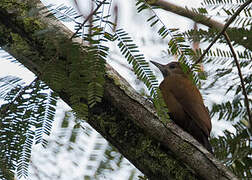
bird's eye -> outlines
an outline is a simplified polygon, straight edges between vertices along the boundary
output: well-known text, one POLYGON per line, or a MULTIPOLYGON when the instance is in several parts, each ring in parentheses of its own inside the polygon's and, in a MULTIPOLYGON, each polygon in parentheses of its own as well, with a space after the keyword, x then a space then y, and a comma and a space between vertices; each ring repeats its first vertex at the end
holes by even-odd
POLYGON ((169 67, 170 69, 174 69, 176 67, 175 64, 171 64, 169 67))

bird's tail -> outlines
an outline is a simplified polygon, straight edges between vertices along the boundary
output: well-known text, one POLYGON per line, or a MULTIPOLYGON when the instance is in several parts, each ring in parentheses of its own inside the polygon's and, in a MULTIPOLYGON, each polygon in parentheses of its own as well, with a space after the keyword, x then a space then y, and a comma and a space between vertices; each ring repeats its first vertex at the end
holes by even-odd
MULTIPOLYGON (((200 143, 211 153, 213 154, 212 146, 211 145, 206 134, 193 120, 183 121, 183 123, 180 122, 182 121, 177 121, 171 113, 169 113, 170 118, 179 126, 184 130, 190 134, 200 143)), ((189 120, 189 117, 188 118, 189 120)))
POLYGON ((209 141, 207 136, 204 136, 204 138, 202 138, 201 144, 212 154, 213 154, 213 150, 211 145, 209 141))
POLYGON ((204 131, 200 128, 199 127, 194 121, 188 121, 188 122, 183 129, 193 136, 196 140, 204 146, 209 152, 213 154, 212 146, 211 145, 208 139, 208 137, 204 131))
POLYGON ((198 129, 198 131, 196 131, 197 133, 196 132, 195 134, 195 130, 193 134, 192 132, 192 136, 201 144, 212 154, 213 154, 212 146, 211 145, 208 139, 208 136, 202 131, 204 130, 198 129))

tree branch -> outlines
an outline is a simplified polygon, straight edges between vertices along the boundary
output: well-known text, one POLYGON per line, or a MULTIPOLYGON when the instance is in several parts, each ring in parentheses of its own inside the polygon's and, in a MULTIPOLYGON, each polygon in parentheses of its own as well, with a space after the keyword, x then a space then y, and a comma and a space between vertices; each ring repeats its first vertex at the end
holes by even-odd
POLYGON ((244 97, 244 102, 247 109, 249 124, 250 124, 250 128, 252 128, 252 121, 251 114, 250 110, 248 97, 246 91, 244 80, 242 74, 239 62, 238 63, 238 59, 234 49, 232 45, 229 37, 227 33, 225 32, 224 31, 224 36, 229 46, 234 58, 235 62, 238 72, 239 77, 241 82, 241 85, 244 97))
MULTIPOLYGON (((196 22, 204 25, 210 28, 216 29, 220 30, 224 28, 225 25, 221 23, 203 15, 192 11, 186 8, 181 7, 171 3, 166 0, 158 0, 152 5, 156 5, 159 6, 163 9, 170 12, 177 14, 181 16, 186 17, 196 22)), ((248 49, 252 49, 252 45, 251 42, 247 41, 242 41, 242 43, 240 38, 236 36, 231 36, 233 37, 230 37, 232 41, 234 41, 238 44, 240 44, 244 46, 244 47, 248 49)), ((227 33, 231 33, 233 31, 238 29, 236 28, 228 28, 227 31, 227 33)), ((248 35, 252 34, 251 32, 252 30, 248 30, 248 35)), ((246 38, 249 39, 251 38, 246 38)))
MULTIPOLYGON (((151 179, 176 179, 178 174, 195 179, 216 180, 236 180, 237 178, 220 162, 216 159, 195 140, 190 135, 183 131, 173 123, 168 123, 166 128, 156 115, 152 104, 148 102, 134 90, 130 86, 112 67, 106 64, 106 71, 103 101, 90 110, 89 124, 93 127, 111 143, 128 159, 140 170, 151 179)), ((26 16, 31 9, 44 7, 38 0, 34 0, 12 1, 13 5, 7 0, 0 1, 0 45, 5 50, 12 55, 21 63, 37 75, 43 80, 48 84, 50 88, 57 92, 63 100, 71 106, 71 90, 65 88, 66 86, 65 82, 59 82, 60 86, 54 82, 54 73, 48 70, 44 72, 43 69, 50 61, 49 52, 53 55, 58 53, 61 55, 55 64, 53 71, 59 72, 63 76, 69 76, 70 63, 65 67, 60 66, 67 58, 67 54, 65 49, 51 48, 57 47, 57 40, 62 40, 58 43, 69 41, 73 33, 58 21, 53 18, 49 19, 41 15, 32 17, 26 16), (37 33, 46 29, 55 29, 47 35, 37 37, 37 33)), ((77 41, 81 43, 80 39, 73 39, 77 41)))
POLYGON ((196 22, 207 26, 211 28, 221 29, 225 26, 223 24, 210 18, 192 11, 187 8, 185 8, 181 7, 169 2, 166 0, 158 0, 152 5, 155 5, 159 6, 163 9, 179 15, 185 17, 186 17, 196 22))
POLYGON ((100 3, 96 8, 96 9, 93 10, 87 17, 84 21, 75 32, 71 37, 70 39, 72 39, 77 35, 79 31, 85 24, 98 10, 105 2, 107 0, 104 0, 101 2, 100 3))
POLYGON ((220 37, 226 30, 229 26, 235 19, 244 8, 252 2, 252 0, 250 0, 246 1, 243 5, 242 4, 239 8, 232 16, 227 22, 222 29, 214 39, 204 52, 195 63, 196 64, 202 61, 203 57, 205 56, 212 46, 220 37))

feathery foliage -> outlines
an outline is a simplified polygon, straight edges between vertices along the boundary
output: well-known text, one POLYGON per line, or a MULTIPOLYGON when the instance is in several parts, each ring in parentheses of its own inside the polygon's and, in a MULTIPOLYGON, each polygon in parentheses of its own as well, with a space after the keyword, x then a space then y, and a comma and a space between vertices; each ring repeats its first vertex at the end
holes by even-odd
MULTIPOLYGON (((76 15, 76 12, 71 8, 62 5, 52 10, 54 15, 59 16, 64 21, 71 21, 76 23, 76 32, 73 37, 67 41, 64 39, 56 39, 57 44, 52 44, 52 47, 58 47, 56 51, 58 52, 55 58, 47 64, 46 69, 51 71, 52 73, 46 76, 50 77, 44 77, 54 84, 55 90, 59 91, 63 89, 67 91, 70 95, 70 102, 74 111, 75 111, 77 115, 86 120, 88 113, 88 109, 94 106, 98 102, 100 102, 103 95, 103 91, 105 68, 105 61, 109 48, 101 44, 107 40, 103 38, 104 30, 104 26, 108 23, 106 20, 106 15, 99 9, 93 13, 92 19, 86 23, 79 23, 77 20, 81 17, 76 15), (80 36, 83 40, 83 44, 72 42, 72 38, 76 38, 80 36), (70 65, 70 69, 65 69, 66 65, 70 65), (55 66, 57 66, 57 71, 53 70, 55 66), (62 61, 61 57, 67 57, 62 61), (63 85, 62 82, 68 82, 63 85)), ((109 4, 104 1, 96 1, 102 6, 109 4)), ((52 18, 52 13, 47 16, 52 18)), ((46 31, 44 35, 48 36, 46 31)))
POLYGON ((196 73, 193 71, 199 71, 199 69, 198 65, 194 65, 192 61, 191 62, 190 57, 194 57, 194 52, 186 42, 183 34, 178 31, 180 30, 172 28, 167 28, 166 26, 154 10, 155 9, 159 7, 155 6, 151 6, 145 1, 147 0, 138 0, 136 3, 137 8, 138 12, 139 13, 146 9, 152 10, 151 11, 153 15, 149 18, 148 17, 147 22, 149 22, 151 27, 156 26, 158 26, 158 33, 163 39, 166 38, 170 37, 170 39, 168 43, 168 53, 177 57, 178 63, 179 61, 184 72, 190 72, 191 78, 192 79, 194 83, 198 83, 198 77, 196 73))
MULTIPOLYGON (((205 63, 214 67, 211 72, 210 76, 212 79, 210 83, 204 83, 207 84, 206 90, 217 89, 225 89, 225 95, 227 98, 223 101, 219 103, 214 103, 210 110, 211 117, 216 117, 220 120, 233 121, 235 132, 226 129, 223 136, 212 138, 211 142, 214 148, 214 154, 219 159, 237 175, 241 179, 247 179, 251 178, 251 169, 252 165, 251 158, 251 133, 248 121, 248 113, 245 107, 244 98, 236 66, 231 51, 220 47, 226 47, 226 40, 222 37, 218 40, 219 46, 217 48, 209 50, 204 60, 205 63)), ((233 27, 227 30, 227 32, 234 40, 233 44, 240 49, 235 51, 239 59, 247 94, 251 94, 251 66, 252 68, 251 57, 252 47, 249 40, 251 35, 251 5, 248 5, 233 23, 233 27)), ((212 1, 204 0, 203 7, 209 10, 221 9, 222 11, 217 11, 217 16, 221 16, 223 13, 227 15, 226 18, 228 18, 246 1, 228 1, 224 0, 212 1)), ((216 34, 216 30, 210 30, 207 31, 203 30, 190 31, 185 33, 189 40, 192 40, 194 35, 203 42, 211 42, 216 34)), ((198 50, 197 55, 198 56, 202 55, 202 50, 198 50)), ((252 103, 251 99, 248 100, 251 108, 252 103)))
MULTIPOLYGON (((208 0, 204 0, 202 4, 202 6, 206 6, 208 9, 213 10, 217 9, 220 10, 217 14, 220 15, 223 11, 226 15, 226 18, 230 18, 243 3, 245 3, 245 0, 228 0, 230 1, 222 0, 214 0, 212 1, 208 0)), ((248 6, 244 8, 242 16, 241 15, 237 16, 237 17, 233 23, 233 25, 244 27, 248 27, 251 25, 252 21, 252 16, 251 11, 252 5, 248 5, 248 6)))
MULTIPOLYGON (((1 94, 6 102, 1 108, 1 128, 0 141, 6 145, 1 147, 1 164, 6 164, 5 168, 14 171, 16 168, 18 177, 27 177, 32 145, 39 143, 46 147, 46 141, 43 135, 50 135, 51 127, 54 117, 56 102, 56 98, 55 93, 51 92, 46 85, 37 79, 27 86, 22 86, 17 83, 21 80, 9 77, 0 80, 8 84, 1 85, 1 94), (9 87, 9 93, 5 92, 9 87)), ((53 83, 55 90, 59 90, 65 89, 70 95, 70 100, 73 109, 77 115, 85 119, 88 114, 88 108, 92 107, 98 102, 100 102, 103 95, 103 89, 105 69, 105 59, 107 55, 108 47, 102 45, 101 42, 106 41, 103 37, 103 28, 100 23, 104 21, 104 16, 101 11, 97 11, 91 23, 83 27, 83 32, 81 33, 83 40, 89 44, 83 46, 77 43, 72 42, 71 40, 67 41, 59 36, 53 37, 55 41, 49 41, 47 48, 52 50, 47 52, 48 59, 50 60, 44 69, 49 73, 42 72, 41 75, 49 84, 53 83), (66 71, 66 64, 70 65, 66 71), (60 59, 64 56, 67 59, 60 59), (63 86, 61 82, 66 82, 63 86), (89 31, 85 33, 87 28, 89 31)), ((64 21, 73 21, 78 18, 72 8, 64 6, 57 6, 51 14, 48 10, 42 9, 44 14, 48 14, 47 18, 53 18, 54 15, 64 21)), ((48 29, 36 33, 36 36, 46 39, 52 39, 51 33, 52 31, 48 29)), ((74 133, 71 140, 74 141, 74 133)), ((75 37, 79 37, 78 32, 75 37)), ((3 179, 4 174, 0 175, 3 179)), ((79 22, 76 26, 80 26, 79 22)))
MULTIPOLYGON (((47 143, 45 135, 49 136, 54 118, 56 103, 56 94, 50 91, 48 87, 42 82, 36 79, 28 85, 24 85, 19 78, 11 77, 8 76, 0 79, 1 84, 0 88, 1 96, 5 102, 5 104, 1 105, 1 119, 0 140, 1 144, 0 151, 0 158, 3 164, 5 164, 6 169, 13 170, 17 169, 17 175, 20 177, 28 177, 28 169, 31 153, 32 145, 35 143, 40 143, 45 147, 47 143)), ((0 175, 4 180, 3 174, 0 174, 0 175)))
POLYGON ((144 55, 139 52, 138 48, 133 42, 133 41, 126 32, 122 29, 118 29, 115 33, 113 40, 117 40, 119 41, 118 46, 120 50, 127 60, 129 64, 132 64, 134 72, 138 77, 141 80, 145 83, 149 91, 151 96, 156 97, 157 95, 158 83, 154 75, 148 65, 148 62, 145 60, 144 55))
POLYGON ((51 12, 48 17, 53 16, 54 16, 58 19, 64 22, 73 22, 77 24, 81 24, 77 21, 80 17, 76 11, 75 11, 73 7, 69 7, 62 4, 60 5, 56 7, 55 7, 52 5, 47 6, 47 8, 51 10, 51 12))
POLYGON ((251 136, 246 123, 244 124, 242 121, 235 124, 234 127, 236 129, 236 133, 233 133, 227 130, 224 131, 224 136, 221 136, 211 139, 211 143, 214 149, 215 156, 220 160, 236 174, 239 179, 249 179, 252 177, 251 166, 252 168, 251 149, 252 146, 251 141, 251 136))
POLYGON ((141 81, 143 81, 146 86, 150 92, 151 97, 153 97, 153 102, 157 110, 158 115, 161 117, 162 122, 166 122, 169 118, 167 108, 165 108, 165 104, 162 98, 161 92, 160 91, 158 87, 158 83, 157 80, 152 71, 149 67, 148 63, 145 59, 143 54, 140 53, 137 46, 133 41, 123 29, 117 29, 113 36, 107 36, 108 39, 112 41, 116 41, 115 40, 119 41, 118 46, 119 47, 122 54, 127 59, 128 63, 132 65, 134 72, 141 81))
MULTIPOLYGON (((111 2, 95 0, 94 2, 99 8, 95 11, 90 19, 85 19, 84 23, 80 23, 81 16, 70 7, 62 5, 56 7, 48 6, 51 11, 45 11, 48 18, 55 17, 63 21, 76 23, 76 32, 74 37, 80 37, 84 40, 82 45, 72 42, 72 38, 67 41, 58 37, 53 37, 49 35, 52 30, 48 29, 36 33, 35 36, 55 39, 47 44, 48 63, 45 68, 49 73, 44 76, 49 85, 53 84, 56 91, 66 91, 70 96, 70 102, 74 111, 79 118, 86 119, 88 115, 88 109, 93 107, 102 100, 105 70, 105 61, 109 51, 106 41, 117 41, 121 52, 133 69, 138 78, 144 82, 154 100, 157 111, 162 120, 168 118, 168 114, 158 88, 157 80, 149 67, 147 62, 130 36, 121 28, 115 31, 113 35, 106 31, 106 24, 115 25, 108 20, 111 14, 105 12, 105 5, 110 10, 111 2)), ((20 79, 13 77, 0 78, 0 97, 4 97, 5 103, 1 106, 0 139, 1 144, 0 151, 0 178, 7 178, 6 169, 12 171, 16 169, 19 177, 28 175, 28 168, 32 145, 38 143, 46 146, 45 135, 49 135, 55 112, 56 96, 46 85, 37 79, 27 86, 22 83, 20 79)), ((242 178, 251 178, 251 135, 248 130, 247 122, 247 112, 244 107, 244 100, 230 50, 212 49, 208 53, 203 62, 214 67, 215 73, 211 75, 214 77, 205 89, 216 87, 219 82, 228 84, 226 94, 233 92, 233 98, 213 105, 211 111, 212 116, 217 115, 219 119, 239 122, 234 125, 236 134, 227 130, 223 133, 226 135, 211 139, 216 157, 223 161, 237 175, 242 178)), ((182 33, 177 29, 167 28, 155 11, 160 7, 150 5, 144 0, 138 0, 136 4, 138 13, 148 9, 153 14, 146 20, 150 27, 158 27, 157 33, 163 39, 168 39, 168 53, 176 57, 181 64, 183 70, 192 72, 192 78, 196 84, 199 78, 195 72, 199 71, 199 67, 192 62, 201 55, 202 49, 195 54, 186 40, 194 40, 196 35, 201 42, 211 43, 217 31, 213 29, 207 30, 195 30, 182 33)), ((229 36, 235 36, 235 45, 243 50, 236 51, 241 61, 241 66, 244 73, 247 94, 251 92, 252 75, 246 72, 251 68, 252 46, 249 40, 251 36, 251 5, 243 10, 243 14, 234 21, 233 28, 228 30, 229 36)), ((202 8, 193 11, 210 16, 209 10, 222 9, 228 19, 245 0, 205 0, 202 8)), ((72 146, 78 138, 81 123, 77 122, 75 126, 71 129, 68 150, 73 150, 72 146)), ((66 116, 61 127, 68 127, 69 120, 66 116)), ((108 158, 101 166, 105 166, 109 161, 111 149, 107 152, 108 158)), ((225 39, 220 37, 219 44, 226 44, 225 39)), ((31 11, 30 17, 35 12, 31 11)), ((221 14, 218 11, 217 16, 221 14)))
MULTIPOLYGON (((82 78, 77 83, 76 90, 80 92, 74 93, 73 95, 85 94, 87 96, 78 97, 78 102, 82 98, 86 99, 88 103, 86 104, 90 107, 93 107, 96 103, 101 101, 103 95, 103 91, 105 68, 106 56, 107 56, 109 48, 101 44, 102 42, 106 42, 106 40, 103 36, 104 32, 104 28, 108 22, 106 20, 106 16, 102 11, 98 10, 98 11, 94 13, 92 21, 88 25, 84 25, 82 34, 77 34, 76 37, 82 36, 83 40, 89 44, 89 46, 83 46, 86 53, 83 57, 82 55, 78 57, 73 61, 70 62, 81 61, 73 64, 70 76, 73 75, 73 80, 76 78, 82 78), (79 89, 80 82, 86 82, 87 87, 84 85, 83 89, 79 89), (84 29, 90 30, 86 33, 85 33, 84 29), (81 94, 80 91, 84 91, 81 94)), ((100 2, 103 6, 110 5, 106 1, 100 2)), ((71 59, 73 56, 70 55, 69 58, 71 59)))
POLYGON ((53 137, 49 139, 48 144, 47 151, 40 154, 43 158, 37 158, 37 155, 32 159, 31 174, 39 174, 41 179, 48 178, 52 178, 59 175, 64 176, 68 176, 69 171, 62 172, 62 166, 57 163, 57 159, 62 158, 62 156, 69 161, 68 170, 72 171, 72 167, 75 171, 79 171, 73 175, 69 174, 70 178, 80 179, 91 179, 98 180, 108 176, 112 174, 116 174, 124 169, 131 169, 135 171, 133 178, 140 172, 136 172, 135 168, 126 162, 125 158, 113 147, 106 142, 100 135, 89 126, 86 122, 75 117, 71 111, 66 111, 63 118, 58 121, 56 127, 56 131, 53 132, 53 137), (48 171, 47 167, 52 165, 56 168, 54 172, 46 172, 48 171), (56 157, 55 159, 51 159, 51 156, 56 157), (43 164, 39 161, 42 161, 47 164, 43 164), (93 141, 88 140, 92 139, 93 141))

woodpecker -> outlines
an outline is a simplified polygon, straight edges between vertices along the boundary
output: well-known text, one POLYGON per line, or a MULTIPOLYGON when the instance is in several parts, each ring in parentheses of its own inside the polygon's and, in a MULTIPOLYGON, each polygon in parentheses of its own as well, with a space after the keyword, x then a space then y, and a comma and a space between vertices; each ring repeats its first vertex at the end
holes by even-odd
POLYGON ((189 78, 189 74, 184 73, 179 63, 180 62, 172 62, 165 65, 160 64, 156 62, 151 61, 162 73, 164 79, 159 86, 165 102, 169 111, 169 114, 172 120, 185 131, 192 135, 195 139, 203 145, 209 152, 213 153, 212 148, 208 139, 210 135, 211 127, 212 129, 209 113, 205 106, 201 95, 198 89, 189 78))

